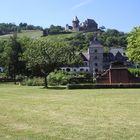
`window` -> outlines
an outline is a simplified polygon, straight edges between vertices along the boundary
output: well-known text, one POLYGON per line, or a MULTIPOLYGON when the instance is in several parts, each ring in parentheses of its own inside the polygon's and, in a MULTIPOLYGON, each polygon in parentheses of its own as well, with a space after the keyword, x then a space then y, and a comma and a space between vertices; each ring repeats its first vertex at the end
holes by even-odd
POLYGON ((86 62, 83 63, 85 64, 83 65, 88 66, 88 63, 86 62))
POLYGON ((95 62, 95 66, 98 66, 97 62, 96 64, 95 62))
POLYGON ((96 55, 94 59, 97 59, 97 57, 96 55))
POLYGON ((66 71, 69 72, 70 72, 70 68, 67 68, 66 71))
POLYGON ((95 49, 94 52, 97 53, 97 49, 95 49))
POLYGON ((82 69, 81 67, 80 71, 84 71, 83 67, 82 69))
POLYGON ((97 67, 95 70, 96 74, 98 71, 97 67))

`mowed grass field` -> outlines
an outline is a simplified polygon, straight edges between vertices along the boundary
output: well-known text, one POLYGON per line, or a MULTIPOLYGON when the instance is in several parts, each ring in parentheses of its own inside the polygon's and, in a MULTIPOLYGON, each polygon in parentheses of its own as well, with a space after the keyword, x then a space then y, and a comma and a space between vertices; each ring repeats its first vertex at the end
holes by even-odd
POLYGON ((107 89, 85 90, 60 90, 44 89, 40 87, 26 87, 10 85, 0 85, 0 140, 140 140, 140 89, 107 89))

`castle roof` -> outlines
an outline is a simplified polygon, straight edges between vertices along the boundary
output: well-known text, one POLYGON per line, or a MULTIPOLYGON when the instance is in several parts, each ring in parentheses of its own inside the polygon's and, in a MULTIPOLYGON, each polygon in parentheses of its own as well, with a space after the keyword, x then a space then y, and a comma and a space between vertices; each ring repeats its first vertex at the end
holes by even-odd
POLYGON ((88 19, 84 22, 91 24, 89 23, 96 24, 96 25, 98 24, 94 21, 96 20, 90 19, 88 19))
POLYGON ((73 21, 79 21, 79 20, 77 16, 76 15, 73 19, 73 21))

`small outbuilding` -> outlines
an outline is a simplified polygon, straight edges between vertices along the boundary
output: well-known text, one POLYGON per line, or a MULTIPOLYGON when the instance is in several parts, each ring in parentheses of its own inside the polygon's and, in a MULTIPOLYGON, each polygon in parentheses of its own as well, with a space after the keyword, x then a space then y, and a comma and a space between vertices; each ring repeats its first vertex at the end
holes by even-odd
POLYGON ((140 83, 140 77, 136 77, 130 73, 127 67, 121 63, 119 62, 114 62, 116 63, 112 63, 109 69, 102 74, 98 76, 97 77, 97 83, 107 84, 122 83, 140 83))

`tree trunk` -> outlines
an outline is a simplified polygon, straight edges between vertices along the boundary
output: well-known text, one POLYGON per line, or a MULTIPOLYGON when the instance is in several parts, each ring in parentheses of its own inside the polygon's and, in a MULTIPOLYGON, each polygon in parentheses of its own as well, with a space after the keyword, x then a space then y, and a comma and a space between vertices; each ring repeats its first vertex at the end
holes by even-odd
POLYGON ((44 77, 45 87, 46 88, 48 88, 47 78, 46 74, 44 77))

